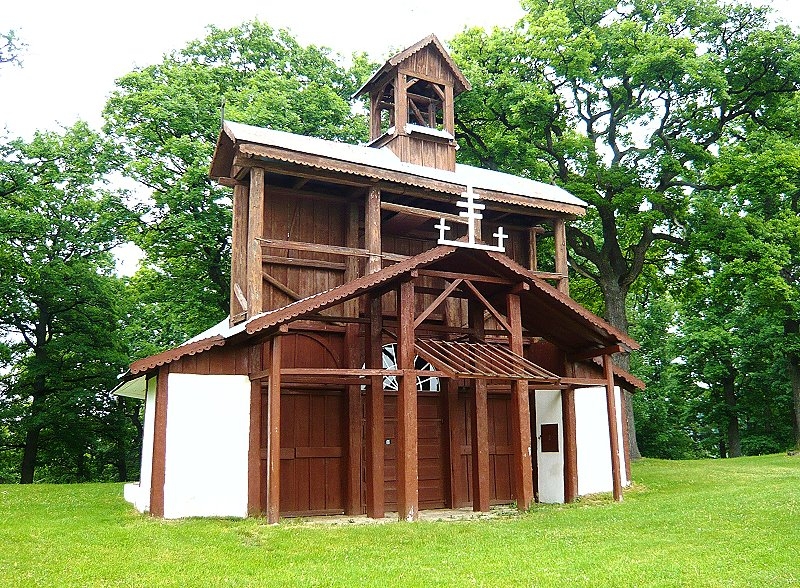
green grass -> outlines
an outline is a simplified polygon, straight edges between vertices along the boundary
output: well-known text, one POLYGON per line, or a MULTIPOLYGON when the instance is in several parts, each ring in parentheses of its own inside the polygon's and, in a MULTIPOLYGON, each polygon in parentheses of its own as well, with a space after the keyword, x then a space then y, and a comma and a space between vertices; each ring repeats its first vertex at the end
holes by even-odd
POLYGON ((304 526, 296 523, 268 526, 261 520, 209 520, 159 521, 136 513, 123 501, 121 484, 0 486, 0 586, 204 586, 324 585, 353 586, 742 586, 764 588, 800 585, 800 457, 782 455, 728 460, 673 462, 646 459, 634 465, 635 488, 626 491, 624 503, 612 503, 606 495, 566 506, 538 505, 522 517, 495 520, 354 526, 304 526))

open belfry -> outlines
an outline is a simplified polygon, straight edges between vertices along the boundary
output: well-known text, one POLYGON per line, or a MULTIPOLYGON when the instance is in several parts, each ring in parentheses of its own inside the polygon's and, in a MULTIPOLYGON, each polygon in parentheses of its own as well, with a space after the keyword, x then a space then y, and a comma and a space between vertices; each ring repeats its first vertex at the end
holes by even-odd
POLYGON ((388 60, 359 91, 370 104, 371 138, 367 145, 346 144, 225 121, 219 136, 209 175, 233 190, 230 318, 178 347, 133 363, 117 393, 145 399, 145 428, 140 482, 126 486, 126 497, 140 509, 162 517, 265 515, 271 523, 282 517, 341 513, 379 518, 395 511, 401 520, 416 520, 420 509, 471 507, 484 512, 493 504, 514 502, 524 511, 534 502, 568 502, 585 493, 612 492, 619 501, 630 474, 620 389, 642 388, 641 381, 612 365, 611 355, 637 348, 637 343, 569 298, 565 223, 584 214, 587 204, 558 187, 507 174, 456 163, 454 99, 471 87, 438 39, 432 34, 388 60), (537 265, 537 237, 553 235, 555 260, 544 272, 537 265))

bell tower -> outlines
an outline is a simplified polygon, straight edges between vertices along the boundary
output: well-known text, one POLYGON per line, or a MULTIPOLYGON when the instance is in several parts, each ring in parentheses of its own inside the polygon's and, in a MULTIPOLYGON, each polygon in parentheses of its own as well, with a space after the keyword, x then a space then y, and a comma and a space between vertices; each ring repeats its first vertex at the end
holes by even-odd
POLYGON ((370 98, 371 137, 369 145, 373 147, 388 147, 404 162, 453 171, 455 167, 454 99, 458 94, 471 88, 468 82, 436 36, 432 34, 389 59, 357 92, 356 96, 368 94, 370 98))

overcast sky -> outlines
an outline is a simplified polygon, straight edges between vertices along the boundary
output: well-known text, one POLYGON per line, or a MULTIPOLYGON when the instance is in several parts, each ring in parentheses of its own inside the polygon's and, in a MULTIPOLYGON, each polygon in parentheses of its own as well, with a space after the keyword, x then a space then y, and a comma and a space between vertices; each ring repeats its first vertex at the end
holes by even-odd
MULTIPOLYGON (((386 57, 391 49, 400 50, 434 31, 444 42, 467 26, 510 26, 522 15, 518 0, 406 0, 383 2, 376 0, 243 0, 221 1, 201 0, 141 0, 134 2, 76 0, 5 1, 0 14, 0 31, 16 29, 20 38, 28 44, 22 68, 4 66, 0 71, 0 131, 5 127, 10 135, 29 137, 35 129, 53 129, 82 118, 98 128, 101 123, 100 113, 116 79, 136 67, 159 62, 166 52, 183 47, 187 41, 203 37, 206 24, 227 28, 258 17, 275 28, 287 28, 304 44, 325 45, 343 55, 349 55, 354 51, 366 51, 376 60, 386 57)), ((795 25, 800 24, 800 9, 795 0, 760 0, 771 5, 795 25)))

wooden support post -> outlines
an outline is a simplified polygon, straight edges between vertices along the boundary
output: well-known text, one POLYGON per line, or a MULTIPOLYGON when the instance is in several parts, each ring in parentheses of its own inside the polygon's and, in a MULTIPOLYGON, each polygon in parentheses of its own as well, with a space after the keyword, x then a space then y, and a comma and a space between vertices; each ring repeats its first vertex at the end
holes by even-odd
POLYGON ((564 477, 564 503, 571 503, 577 498, 578 492, 577 450, 576 427, 575 402, 575 388, 565 388, 561 394, 562 405, 564 477))
POLYGON ((281 393, 281 336, 277 335, 271 340, 269 359, 268 394, 268 456, 269 460, 268 471, 268 503, 267 514, 269 523, 278 523, 280 516, 280 434, 281 430, 280 417, 281 393))
POLYGON ((408 99, 406 85, 407 75, 398 71, 395 86, 395 119, 394 124, 397 134, 402 135, 406 135, 405 127, 408 123, 408 99))
POLYGON ((538 230, 533 227, 528 229, 528 268, 533 271, 538 271, 537 237, 538 230))
MULTIPOLYGON (((382 376, 371 376, 366 396, 366 504, 367 515, 372 518, 383 518, 385 513, 384 470, 384 396, 382 376)), ((365 344, 365 358, 367 367, 373 369, 382 368, 382 307, 380 295, 370 296, 368 303, 370 316, 370 321, 365 344)))
POLYGON ((249 187, 243 184, 236 184, 233 191, 232 245, 231 260, 231 270, 230 315, 231 327, 234 323, 234 317, 238 316, 245 317, 241 314, 247 312, 247 307, 242 305, 236 290, 237 286, 246 299, 247 280, 248 276, 247 271, 248 243, 247 235, 248 231, 249 201, 249 187))
POLYGON ((264 200, 265 196, 264 177, 264 169, 255 167, 250 170, 249 208, 247 244, 247 299, 248 303, 247 318, 251 318, 263 311, 263 291, 262 254, 261 245, 258 239, 264 237, 264 200))
POLYGON ((381 193, 379 188, 370 188, 367 196, 365 222, 365 247, 369 252, 369 256, 367 264, 367 274, 376 272, 380 270, 382 266, 380 256, 382 251, 381 236, 381 193))
POLYGON ((555 271, 563 276, 559 281, 557 286, 558 290, 568 295, 569 294, 568 273, 568 262, 565 220, 557 218, 553 220, 554 243, 555 253, 555 271))
POLYGON ((625 481, 627 486, 627 482, 632 480, 631 467, 629 434, 628 425, 628 415, 633 413, 632 412, 628 412, 626 404, 632 401, 632 395, 625 390, 621 390, 620 398, 622 406, 620 407, 622 428, 623 450, 623 455, 625 463, 625 481))
MULTIPOLYGON (((357 202, 353 201, 348 203, 345 237, 345 245, 350 248, 356 249, 359 245, 359 207, 357 202)), ((348 283, 358 277, 358 271, 359 261, 357 257, 349 254, 345 259, 344 283, 348 283)), ((353 317, 357 317, 359 312, 359 302, 357 298, 353 298, 344 303, 343 308, 344 316, 353 317)))
POLYGON ((414 371, 414 313, 415 309, 414 292, 414 285, 412 281, 405 281, 400 284, 399 292, 398 311, 399 320, 397 361, 398 367, 404 373, 399 378, 397 409, 397 503, 399 520, 414 521, 418 519, 418 460, 416 375, 414 371))
MULTIPOLYGON (((488 401, 486 380, 482 378, 472 379, 473 397, 471 416, 473 507, 473 511, 487 512, 489 508, 490 483, 489 478, 488 416, 488 401)), ((475 333, 475 337, 479 342, 484 340, 484 322, 483 307, 474 300, 470 300, 468 312, 470 329, 475 333)))
POLYGON ((155 402, 154 429, 150 497, 150 514, 157 517, 164 517, 164 497, 166 445, 167 412, 168 400, 168 383, 169 365, 159 367, 157 378, 155 402))
MULTIPOLYGON (((444 420, 442 429, 447 432, 444 436, 443 456, 447 456, 449 467, 445 468, 447 478, 446 483, 446 505, 450 508, 458 508, 458 487, 466 478, 461 453, 463 438, 458 436, 459 429, 458 400, 458 380, 448 377, 444 382, 444 388, 442 395, 444 420)), ((449 298, 444 303, 445 324, 449 327, 460 327, 458 319, 460 300, 449 298)))
MULTIPOLYGON (((248 516, 257 516, 262 514, 264 507, 262 501, 262 494, 264 489, 262 485, 265 479, 261 454, 263 443, 263 434, 267 431, 262 431, 263 418, 262 411, 262 383, 260 379, 251 380, 250 403, 250 413, 248 459, 248 516)), ((251 374, 262 370, 260 353, 261 345, 250 348, 250 363, 249 370, 251 374)))
MULTIPOLYGON (((346 494, 345 507, 345 514, 353 515, 362 513, 361 500, 361 476, 362 424, 361 390, 359 384, 349 384, 347 388, 347 413, 348 417, 346 494)), ((358 334, 359 326, 355 324, 348 324, 345 328, 344 344, 347 357, 347 367, 352 369, 360 367, 358 347, 358 334)))
POLYGON ((606 382, 606 403, 608 416, 611 456, 613 495, 615 501, 622 501, 622 494, 620 470, 618 433, 612 361, 610 355, 603 355, 603 364, 606 382))
MULTIPOLYGON (((512 385, 512 436, 513 458, 512 470, 518 509, 526 511, 534 501, 534 494, 532 476, 532 465, 531 456, 532 452, 528 382, 524 380, 513 380, 512 385)), ((523 354, 523 346, 520 298, 518 294, 508 294, 506 298, 507 304, 507 317, 511 330, 509 336, 509 349, 521 357, 523 354)))
POLYGON ((445 87, 445 97, 443 107, 443 120, 444 130, 453 135, 455 135, 454 120, 454 89, 452 85, 448 84, 445 87))

